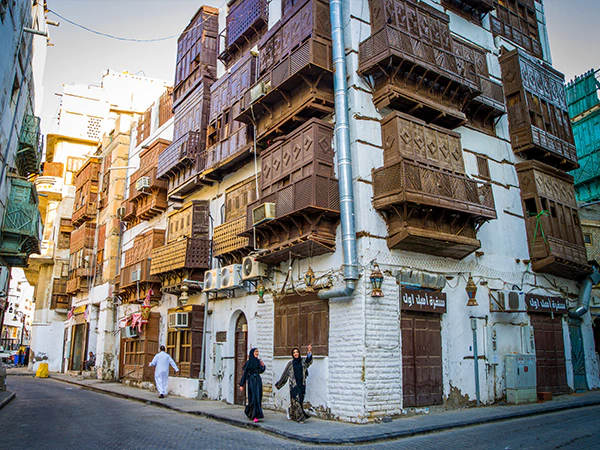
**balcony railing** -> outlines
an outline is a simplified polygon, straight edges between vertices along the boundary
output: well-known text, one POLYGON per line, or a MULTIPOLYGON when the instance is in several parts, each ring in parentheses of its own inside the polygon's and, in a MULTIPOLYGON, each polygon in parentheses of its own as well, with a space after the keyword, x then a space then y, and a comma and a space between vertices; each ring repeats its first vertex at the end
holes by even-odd
POLYGON ((373 185, 374 193, 373 202, 376 209, 383 209, 402 204, 407 202, 437 207, 453 211, 463 212, 477 218, 488 219, 493 219, 497 218, 491 185, 487 184, 481 184, 463 175, 456 174, 425 166, 409 160, 403 160, 390 166, 373 170, 373 185))
POLYGON ((32 183, 21 178, 9 175, 10 185, 10 190, 6 205, 1 227, 0 246, 0 258, 8 267, 26 267, 29 255, 40 252, 40 248, 42 227, 40 213, 38 207, 38 199, 35 187, 32 183))
POLYGON ((247 237, 239 236, 246 228, 246 216, 242 216, 222 224, 215 227, 213 233, 213 255, 216 257, 231 253, 237 251, 244 250, 250 247, 250 239, 247 237))
POLYGON ((40 118, 32 115, 25 115, 23 119, 16 158, 15 164, 20 175, 26 177, 32 174, 39 172, 42 150, 40 140, 40 118))
POLYGON ((178 270, 179 269, 209 269, 210 240, 206 238, 193 238, 185 237, 180 240, 172 242, 166 245, 153 250, 152 255, 151 275, 155 275, 178 270))

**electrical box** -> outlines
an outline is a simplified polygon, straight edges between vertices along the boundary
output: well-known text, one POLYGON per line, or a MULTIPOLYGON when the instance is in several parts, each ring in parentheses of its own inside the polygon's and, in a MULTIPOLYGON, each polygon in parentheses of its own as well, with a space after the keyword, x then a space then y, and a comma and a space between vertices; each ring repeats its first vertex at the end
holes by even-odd
POLYGON ((524 403, 537 402, 536 355, 512 354, 505 356, 505 369, 506 393, 507 403, 517 404, 524 403))
POLYGON ((498 350, 497 335, 496 329, 492 326, 485 326, 486 340, 486 352, 487 364, 493 365, 497 365, 499 362, 498 350))
POLYGON ((215 343, 213 346, 213 366, 212 375, 219 377, 223 376, 223 360, 222 355, 223 343, 215 343))

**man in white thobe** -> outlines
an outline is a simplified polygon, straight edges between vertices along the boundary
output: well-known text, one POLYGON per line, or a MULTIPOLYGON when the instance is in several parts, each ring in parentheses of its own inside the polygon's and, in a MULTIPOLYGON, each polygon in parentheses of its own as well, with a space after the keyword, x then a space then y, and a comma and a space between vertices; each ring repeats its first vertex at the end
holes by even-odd
POLYGON ((155 373, 154 375, 156 387, 159 394, 159 398, 164 398, 168 391, 168 386, 169 366, 172 366, 176 373, 179 371, 177 365, 170 355, 165 352, 165 346, 160 346, 160 352, 155 355, 149 366, 155 367, 155 373))

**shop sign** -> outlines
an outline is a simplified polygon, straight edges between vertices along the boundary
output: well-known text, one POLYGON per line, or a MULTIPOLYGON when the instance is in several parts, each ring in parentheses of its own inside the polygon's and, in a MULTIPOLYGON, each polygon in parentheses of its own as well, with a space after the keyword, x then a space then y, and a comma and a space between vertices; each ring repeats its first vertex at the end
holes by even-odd
POLYGON ((567 306, 566 299, 559 297, 552 297, 528 294, 525 297, 528 312, 532 312, 553 314, 567 314, 567 306))
POLYGON ((75 307, 73 310, 73 314, 75 315, 82 314, 86 312, 87 305, 81 305, 83 306, 75 307))
POLYGON ((401 310, 405 310, 436 313, 441 314, 446 313, 446 294, 438 291, 415 290, 402 288, 400 301, 401 306, 401 310))

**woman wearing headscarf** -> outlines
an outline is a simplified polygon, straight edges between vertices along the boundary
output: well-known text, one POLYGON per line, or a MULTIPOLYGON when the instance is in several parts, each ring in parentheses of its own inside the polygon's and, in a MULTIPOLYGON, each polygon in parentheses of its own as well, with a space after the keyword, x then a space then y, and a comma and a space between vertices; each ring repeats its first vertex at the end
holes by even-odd
POLYGON ((262 392, 263 388, 260 374, 266 370, 266 366, 258 357, 259 353, 257 348, 252 348, 249 354, 249 358, 245 364, 243 370, 243 374, 239 384, 240 391, 244 391, 244 386, 247 382, 247 403, 245 409, 245 413, 247 417, 255 422, 264 417, 261 405, 262 399, 262 392))
POLYGON ((308 375, 308 368, 312 363, 312 345, 308 345, 308 353, 307 357, 303 359, 298 348, 292 349, 292 361, 288 362, 279 380, 275 385, 277 389, 281 389, 289 380, 290 396, 290 400, 289 415, 290 419, 294 420, 300 423, 304 423, 305 419, 309 417, 304 411, 303 406, 304 398, 306 391, 306 378, 308 375))

